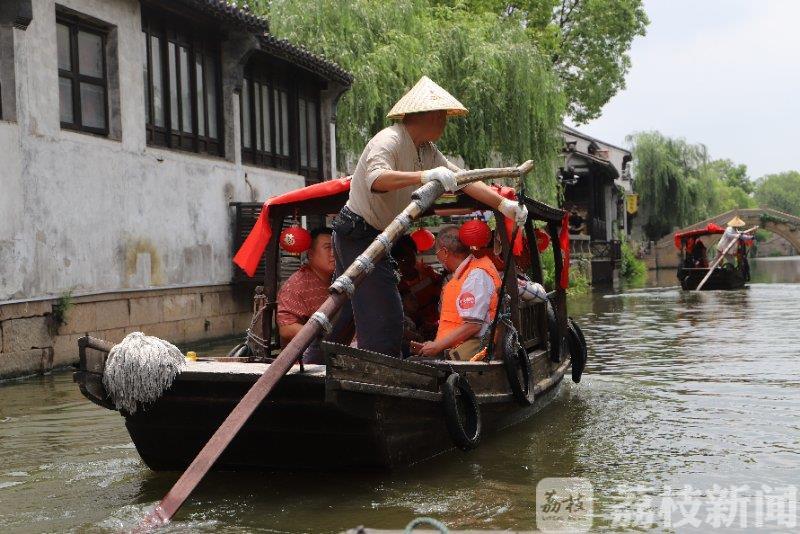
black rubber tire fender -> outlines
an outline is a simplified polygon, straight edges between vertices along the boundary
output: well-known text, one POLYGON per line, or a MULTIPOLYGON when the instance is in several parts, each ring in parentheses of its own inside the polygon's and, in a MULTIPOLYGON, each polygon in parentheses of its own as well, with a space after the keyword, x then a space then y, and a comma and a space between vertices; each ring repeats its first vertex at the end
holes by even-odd
POLYGON ((532 404, 534 400, 533 389, 533 373, 531 364, 525 349, 516 342, 516 337, 512 331, 506 333, 503 347, 504 351, 503 362, 512 392, 516 401, 523 406, 528 406, 532 404))
POLYGON ((476 448, 480 442, 482 429, 480 408, 475 395, 467 379, 456 373, 452 373, 447 378, 442 387, 442 400, 446 425, 451 438, 457 447, 465 451, 476 448))
POLYGON ((577 323, 570 317, 568 320, 568 334, 567 338, 571 359, 571 371, 573 383, 579 383, 585 367, 587 359, 587 349, 585 339, 581 330, 577 323))
POLYGON ((246 342, 242 342, 229 351, 228 357, 248 357, 252 354, 249 346, 246 342))
POLYGON ((548 324, 548 338, 550 360, 557 363, 561 361, 562 351, 562 344, 560 339, 557 318, 552 304, 549 300, 546 304, 546 312, 548 324))

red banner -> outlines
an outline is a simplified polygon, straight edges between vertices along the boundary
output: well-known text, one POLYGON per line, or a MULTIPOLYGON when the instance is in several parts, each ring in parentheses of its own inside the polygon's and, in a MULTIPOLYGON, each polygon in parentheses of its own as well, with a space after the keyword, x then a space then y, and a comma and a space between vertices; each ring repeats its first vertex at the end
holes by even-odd
POLYGON ((263 254, 272 236, 272 230, 269 220, 269 206, 286 204, 335 195, 350 190, 350 178, 346 177, 323 182, 289 192, 269 199, 265 202, 258 219, 248 236, 234 257, 233 262, 237 265, 250 277, 254 275, 263 254))
POLYGON ((559 236, 559 243, 562 254, 562 268, 560 282, 560 287, 565 290, 569 285, 570 250, 569 223, 569 212, 566 212, 562 219, 561 228, 559 236))

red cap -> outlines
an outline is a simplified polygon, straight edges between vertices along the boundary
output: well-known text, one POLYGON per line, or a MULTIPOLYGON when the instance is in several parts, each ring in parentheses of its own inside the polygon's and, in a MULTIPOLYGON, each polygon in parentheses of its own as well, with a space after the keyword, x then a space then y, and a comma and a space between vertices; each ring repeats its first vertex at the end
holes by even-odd
POLYGON ((459 231, 459 238, 462 243, 468 247, 483 248, 488 245, 491 239, 491 230, 485 222, 480 220, 470 220, 463 224, 459 231))

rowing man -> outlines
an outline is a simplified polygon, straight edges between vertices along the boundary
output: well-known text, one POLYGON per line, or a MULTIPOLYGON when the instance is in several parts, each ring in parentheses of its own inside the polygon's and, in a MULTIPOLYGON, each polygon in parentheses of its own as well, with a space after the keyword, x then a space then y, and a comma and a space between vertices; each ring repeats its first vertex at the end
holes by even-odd
POLYGON ((727 227, 720 240, 717 244, 717 253, 714 259, 715 264, 724 254, 726 262, 736 265, 736 259, 738 252, 739 245, 730 246, 733 242, 738 241, 746 242, 751 241, 755 238, 747 232, 739 232, 737 228, 745 227, 746 223, 740 218, 736 216, 727 223, 727 227))
MULTIPOLYGON (((446 191, 453 192, 458 189, 455 174, 460 169, 446 159, 434 144, 443 134, 449 116, 465 116, 469 112, 457 99, 427 77, 422 77, 417 84, 396 103, 387 117, 398 122, 378 132, 368 143, 360 157, 351 181, 349 200, 335 219, 333 236, 337 277, 347 268, 411 201, 412 193, 423 184, 438 181, 446 191)), ((355 322, 358 347, 396 357, 401 357, 403 310, 395 276, 395 263, 389 256, 376 263, 374 270, 355 290, 350 303, 342 307, 332 338, 341 341, 352 316, 355 322)), ((462 187, 461 191, 491 208, 496 209, 521 225, 527 219, 527 209, 518 203, 504 198, 480 181, 462 187)))

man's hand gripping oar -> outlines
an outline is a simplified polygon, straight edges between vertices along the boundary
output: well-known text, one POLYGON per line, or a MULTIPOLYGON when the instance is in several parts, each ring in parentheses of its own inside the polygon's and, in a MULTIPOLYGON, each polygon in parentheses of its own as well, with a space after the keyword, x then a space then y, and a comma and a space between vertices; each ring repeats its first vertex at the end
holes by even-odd
MULTIPOLYGON (((147 531, 167 523, 174 515, 275 385, 289 370, 303 352, 322 331, 330 329, 330 319, 347 300, 364 277, 368 275, 374 265, 389 252, 393 244, 409 227, 412 221, 429 209, 445 190, 439 181, 431 181, 416 190, 412 201, 337 280, 330 286, 331 295, 313 315, 239 402, 160 503, 145 517, 136 531, 147 531)), ((517 167, 481 169, 460 172, 455 175, 459 185, 490 179, 510 177, 522 177, 533 168, 533 161, 528 161, 517 167)))

